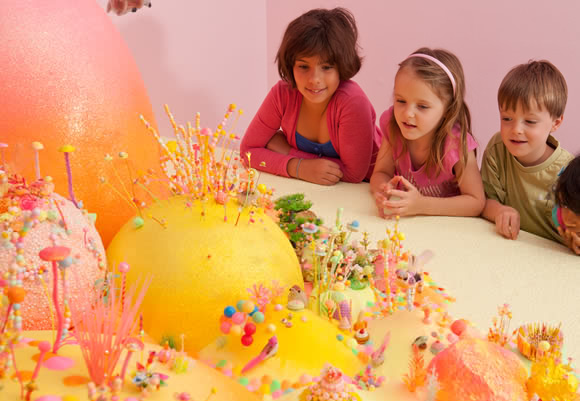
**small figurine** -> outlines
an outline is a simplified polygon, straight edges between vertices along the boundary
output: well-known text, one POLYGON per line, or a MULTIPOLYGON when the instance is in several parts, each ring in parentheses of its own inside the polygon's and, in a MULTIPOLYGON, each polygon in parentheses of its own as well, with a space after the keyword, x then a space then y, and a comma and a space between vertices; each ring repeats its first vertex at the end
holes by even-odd
POLYGON ((297 285, 293 285, 289 290, 287 308, 294 311, 299 311, 305 308, 308 304, 308 300, 306 294, 302 288, 297 285))
POLYGON ((369 341, 370 337, 369 332, 368 334, 367 327, 368 323, 364 319, 364 314, 362 310, 359 314, 357 321, 354 325, 355 334, 354 337, 358 344, 365 344, 369 341))
POLYGON ((241 371, 242 375, 243 374, 252 369, 259 364, 268 359, 272 357, 277 353, 278 349, 278 341, 276 336, 272 336, 268 341, 268 342, 264 347, 258 356, 254 358, 245 365, 241 371))
POLYGON ((415 345, 421 350, 425 350, 427 347, 428 337, 424 336, 419 336, 414 340, 413 345, 415 345))

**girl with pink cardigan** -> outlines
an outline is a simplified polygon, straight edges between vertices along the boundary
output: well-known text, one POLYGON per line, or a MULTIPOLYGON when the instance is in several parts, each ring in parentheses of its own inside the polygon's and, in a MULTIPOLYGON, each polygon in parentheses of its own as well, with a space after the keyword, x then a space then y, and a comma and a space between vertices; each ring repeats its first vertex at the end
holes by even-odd
POLYGON ((359 70, 361 65, 357 42, 358 33, 354 18, 350 12, 339 7, 331 10, 313 9, 289 23, 276 57, 279 73, 282 79, 272 88, 246 131, 241 144, 241 154, 251 153, 250 163, 253 168, 278 175, 295 178, 323 185, 333 185, 339 181, 358 182, 370 178, 382 136, 375 124, 375 112, 367 97, 358 84, 350 80, 359 70))

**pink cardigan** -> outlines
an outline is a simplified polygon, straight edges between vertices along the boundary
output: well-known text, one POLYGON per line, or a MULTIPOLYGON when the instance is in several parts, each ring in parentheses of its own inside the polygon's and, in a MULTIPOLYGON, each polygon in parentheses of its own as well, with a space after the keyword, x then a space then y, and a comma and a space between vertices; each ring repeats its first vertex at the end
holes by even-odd
MULTIPOLYGON (((371 176, 381 139, 381 133, 375 124, 376 114, 369 100, 357 83, 349 80, 342 81, 328 104, 327 115, 327 122, 331 144, 339 155, 340 159, 325 157, 339 164, 343 174, 342 180, 348 182, 359 182, 371 176)), ((295 134, 302 98, 301 93, 283 81, 279 81, 270 91, 249 126, 241 142, 241 155, 244 160, 246 152, 251 152, 251 167, 274 174, 288 177, 287 164, 293 158, 313 159, 320 156, 298 150, 296 146, 295 134), (266 149, 266 145, 275 133, 281 129, 292 148, 288 156, 266 149), (262 162, 266 162, 265 168, 258 165, 262 162)))

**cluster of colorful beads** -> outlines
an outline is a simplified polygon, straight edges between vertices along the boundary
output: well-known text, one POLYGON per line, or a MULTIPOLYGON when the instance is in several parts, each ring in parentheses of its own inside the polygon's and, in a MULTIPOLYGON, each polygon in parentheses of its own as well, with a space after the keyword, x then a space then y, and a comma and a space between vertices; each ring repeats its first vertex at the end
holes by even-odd
POLYGON ((220 318, 220 331, 224 334, 232 334, 236 336, 241 336, 241 343, 245 346, 250 346, 253 342, 253 335, 256 331, 256 324, 262 324, 265 320, 265 316, 252 301, 244 300, 237 301, 236 307, 228 306, 224 309, 224 313, 220 318), (247 320, 252 319, 253 323, 247 320))
POLYGON ((372 371, 371 367, 367 366, 364 372, 358 374, 354 377, 354 381, 356 385, 359 389, 370 391, 381 386, 385 380, 384 376, 377 377, 372 371))

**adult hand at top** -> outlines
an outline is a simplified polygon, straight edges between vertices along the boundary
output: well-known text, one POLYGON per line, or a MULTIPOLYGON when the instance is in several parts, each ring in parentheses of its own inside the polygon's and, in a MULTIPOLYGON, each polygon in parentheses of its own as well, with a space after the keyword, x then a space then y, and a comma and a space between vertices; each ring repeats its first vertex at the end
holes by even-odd
POLYGON ((151 0, 109 0, 107 7, 107 12, 113 11, 116 15, 123 15, 130 11, 135 12, 139 9, 145 6, 151 7, 151 0))

